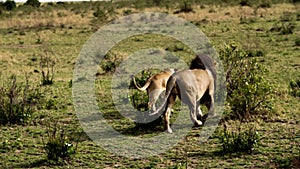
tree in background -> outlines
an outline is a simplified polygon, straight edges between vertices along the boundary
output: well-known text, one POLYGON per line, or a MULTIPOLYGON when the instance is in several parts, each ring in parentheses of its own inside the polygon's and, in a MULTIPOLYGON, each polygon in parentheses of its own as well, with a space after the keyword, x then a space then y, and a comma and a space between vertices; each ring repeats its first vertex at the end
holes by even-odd
POLYGON ((27 0, 25 4, 23 5, 28 5, 34 7, 39 7, 41 3, 40 4, 39 0, 27 0))
POLYGON ((3 4, 3 5, 5 9, 10 11, 16 8, 16 4, 14 0, 8 0, 4 3, 3 4))

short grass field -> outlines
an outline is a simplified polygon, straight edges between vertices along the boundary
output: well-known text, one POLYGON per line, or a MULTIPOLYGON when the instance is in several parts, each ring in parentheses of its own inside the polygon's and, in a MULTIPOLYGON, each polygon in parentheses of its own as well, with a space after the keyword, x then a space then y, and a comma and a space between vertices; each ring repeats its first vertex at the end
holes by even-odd
MULTIPOLYGON (((38 101, 29 117, 24 123, 12 124, 0 124, 0 168, 178 168, 300 168, 300 102, 299 86, 293 87, 291 82, 300 82, 300 3, 296 1, 292 2, 284 1, 260 1, 254 2, 243 0, 246 5, 237 1, 184 1, 191 2, 192 13, 183 11, 182 1, 163 1, 159 4, 135 1, 97 2, 42 3, 40 7, 35 8, 21 4, 17 4, 17 8, 11 11, 0 8, 0 85, 1 89, 8 87, 12 84, 11 76, 15 75, 18 86, 24 87, 26 79, 30 85, 38 90, 38 101), (104 25, 122 16, 140 12, 161 12, 171 14, 184 19, 197 26, 208 38, 217 52, 222 51, 226 45, 234 43, 241 49, 257 54, 258 63, 266 68, 267 72, 264 76, 274 87, 273 110, 264 116, 255 116, 251 120, 241 122, 235 119, 222 121, 212 136, 200 144, 198 139, 203 127, 193 127, 184 138, 171 148, 161 154, 139 158, 130 158, 121 156, 117 153, 112 153, 93 141, 84 131, 77 117, 72 94, 74 81, 73 74, 80 52, 84 45, 95 32, 104 25), (230 128, 254 126, 259 136, 260 143, 252 152, 240 152, 222 153, 222 144, 219 138, 225 124, 230 128), (59 159, 58 162, 48 160, 46 146, 48 141, 61 135, 64 142, 72 146, 70 157, 59 159), (42 72, 53 76, 53 83, 43 84, 42 72)), ((163 131, 163 122, 158 122, 154 128, 139 125, 121 116, 112 101, 111 94, 112 73, 104 73, 114 67, 107 62, 105 67, 99 65, 95 81, 95 93, 97 104, 108 124, 124 135, 140 138, 146 138, 154 136, 163 131)), ((115 45, 109 52, 110 59, 114 62, 118 62, 136 52, 143 49, 154 48, 166 49, 184 58, 193 57, 193 52, 173 38, 155 34, 145 34, 128 38, 115 45)), ((10 95, 1 90, 0 97, 4 98, 10 95)), ((141 98, 145 98, 145 93, 141 93, 141 98)), ((140 93, 133 89, 129 89, 133 92, 140 93)), ((175 107, 175 113, 179 108, 175 107)))

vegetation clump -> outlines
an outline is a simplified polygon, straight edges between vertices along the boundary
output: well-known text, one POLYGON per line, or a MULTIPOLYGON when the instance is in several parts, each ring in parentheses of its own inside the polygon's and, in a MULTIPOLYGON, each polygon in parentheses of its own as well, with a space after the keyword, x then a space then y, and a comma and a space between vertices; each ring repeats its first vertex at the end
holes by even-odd
POLYGON ((40 7, 41 3, 40 4, 39 0, 27 0, 24 5, 26 5, 34 7, 40 7))
POLYGON ((38 106, 40 94, 38 90, 30 85, 28 80, 26 77, 26 82, 24 83, 19 83, 18 84, 16 75, 12 75, 7 83, 7 85, 0 86, 0 93, 1 91, 0 100, 0 125, 11 124, 16 124, 25 123, 31 116, 34 110, 34 108, 38 106))
POLYGON ((52 85, 54 82, 54 76, 55 70, 54 72, 54 67, 56 63, 53 58, 49 56, 49 53, 47 49, 46 51, 45 49, 44 54, 41 54, 40 63, 41 74, 42 74, 41 80, 41 84, 44 85, 52 85))
POLYGON ((242 129, 241 124, 237 127, 233 129, 229 129, 225 123, 223 126, 223 130, 219 137, 220 142, 221 140, 222 148, 222 152, 225 153, 234 153, 241 152, 250 153, 254 151, 260 144, 260 136, 258 132, 254 126, 246 126, 248 127, 242 129))
POLYGON ((292 80, 290 83, 291 93, 294 97, 300 97, 300 80, 292 80))
POLYGON ((229 118, 244 120, 249 120, 252 115, 265 115, 273 109, 273 104, 272 104, 274 88, 264 77, 266 70, 263 66, 258 63, 257 59, 249 56, 249 52, 240 49, 234 44, 228 44, 220 53, 220 58, 222 59, 225 70, 227 86, 227 102, 230 108, 226 114, 229 118))
POLYGON ((11 11, 15 9, 16 8, 16 4, 14 0, 6 0, 3 4, 3 6, 6 10, 11 11))
POLYGON ((46 151, 48 161, 61 162, 61 160, 70 160, 72 155, 76 153, 77 145, 78 141, 76 144, 76 145, 72 143, 67 132, 57 123, 59 122, 56 122, 52 125, 48 125, 47 131, 48 139, 44 146, 45 151, 46 151))

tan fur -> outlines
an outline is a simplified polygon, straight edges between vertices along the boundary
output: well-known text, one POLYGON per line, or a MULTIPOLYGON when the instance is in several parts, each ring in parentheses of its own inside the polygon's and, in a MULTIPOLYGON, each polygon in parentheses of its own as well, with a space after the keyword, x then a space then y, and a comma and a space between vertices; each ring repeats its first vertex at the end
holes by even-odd
POLYGON ((149 96, 148 108, 153 110, 154 112, 156 109, 156 108, 155 104, 161 93, 166 90, 166 85, 168 80, 171 75, 175 72, 174 69, 168 69, 164 71, 154 75, 147 79, 147 80, 144 86, 143 87, 139 87, 136 83, 134 76, 132 76, 133 81, 136 88, 141 91, 146 91, 147 89, 148 98, 149 96))
POLYGON ((149 115, 154 115, 160 112, 163 108, 166 103, 166 108, 164 113, 165 119, 165 129, 170 133, 172 133, 172 129, 170 127, 170 117, 172 109, 175 103, 175 100, 177 96, 186 104, 189 106, 190 112, 191 121, 197 125, 202 125, 202 122, 199 120, 197 120, 197 116, 202 116, 200 108, 200 100, 206 92, 210 97, 210 105, 205 105, 209 108, 209 113, 214 114, 214 96, 213 98, 214 90, 214 78, 210 70, 206 69, 207 70, 199 69, 194 69, 192 70, 186 70, 174 73, 169 79, 167 83, 166 92, 166 98, 163 103, 159 108, 159 109, 149 115))

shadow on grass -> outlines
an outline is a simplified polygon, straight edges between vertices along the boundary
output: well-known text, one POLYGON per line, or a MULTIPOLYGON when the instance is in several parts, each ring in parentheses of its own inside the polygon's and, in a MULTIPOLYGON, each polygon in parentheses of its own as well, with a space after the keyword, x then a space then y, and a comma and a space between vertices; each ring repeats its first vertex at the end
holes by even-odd
POLYGON ((164 131, 163 128, 163 121, 162 117, 160 117, 155 120, 151 122, 147 123, 139 123, 135 122, 135 124, 131 127, 129 127, 121 131, 120 130, 121 134, 133 136, 140 136, 150 134, 158 134, 164 131))
POLYGON ((223 160, 234 158, 238 158, 245 155, 251 155, 249 156, 260 154, 258 151, 250 152, 252 153, 245 152, 241 152, 227 153, 223 151, 221 147, 217 149, 219 150, 211 151, 207 151, 192 152, 187 156, 190 157, 198 157, 200 156, 205 158, 209 158, 216 157, 223 160))
POLYGON ((18 164, 14 166, 11 167, 14 168, 39 168, 45 166, 43 167, 57 166, 61 166, 65 164, 61 162, 53 163, 55 162, 50 162, 46 159, 39 159, 35 161, 25 161, 22 163, 18 164))
MULTIPOLYGON (((162 116, 159 116, 157 119, 149 123, 135 123, 135 125, 131 127, 125 129, 121 131, 120 132, 125 135, 138 136, 140 136, 150 134, 155 134, 155 135, 165 131, 164 128, 164 120, 162 116)), ((202 117, 197 119, 200 120, 201 120, 204 124, 207 119, 207 114, 206 114, 202 117)), ((199 128, 199 126, 193 126, 193 128, 199 128)), ((185 125, 181 127, 186 127, 185 125)))

